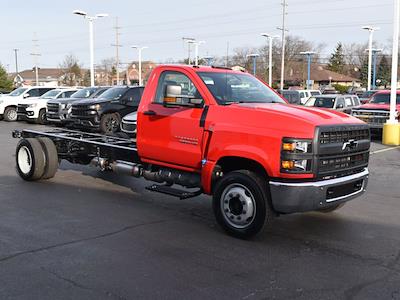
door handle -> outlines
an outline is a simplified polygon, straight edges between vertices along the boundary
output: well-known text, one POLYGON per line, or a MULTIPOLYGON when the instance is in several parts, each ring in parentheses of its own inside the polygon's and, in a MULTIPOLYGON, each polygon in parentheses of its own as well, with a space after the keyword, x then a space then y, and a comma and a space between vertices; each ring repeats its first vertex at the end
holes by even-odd
POLYGON ((144 114, 144 115, 149 116, 154 116, 158 114, 156 112, 152 110, 147 110, 149 111, 145 111, 144 114))

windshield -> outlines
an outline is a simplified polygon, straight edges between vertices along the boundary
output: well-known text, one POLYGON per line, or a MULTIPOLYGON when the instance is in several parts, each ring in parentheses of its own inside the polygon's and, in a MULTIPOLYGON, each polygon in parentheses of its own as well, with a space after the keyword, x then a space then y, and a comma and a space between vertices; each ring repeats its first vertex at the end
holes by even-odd
POLYGON ((24 93, 27 89, 28 88, 19 88, 15 90, 8 95, 9 96, 19 96, 24 93))
MULTIPOLYGON (((383 94, 376 94, 371 98, 370 103, 381 104, 390 104, 390 94, 386 94, 387 93, 383 94)), ((397 94, 396 99, 396 103, 399 104, 400 104, 400 94, 397 94)))
POLYGON ((279 97, 275 92, 253 76, 247 74, 227 73, 205 72, 199 72, 198 74, 204 82, 213 96, 219 104, 224 105, 235 103, 287 103, 279 97))
POLYGON ((334 106, 335 101, 335 97, 311 97, 305 104, 305 106, 314 107, 329 108, 333 108, 334 106))
POLYGON ((61 91, 62 90, 57 90, 53 89, 55 90, 51 90, 42 95, 40 98, 48 99, 52 99, 56 97, 61 91))
POLYGON ((366 91, 368 92, 364 92, 361 96, 361 98, 368 98, 374 94, 375 93, 377 92, 375 91, 366 91))
POLYGON ((117 100, 125 93, 127 89, 124 87, 114 87, 116 88, 112 88, 104 92, 98 99, 102 99, 117 100))
POLYGON ((88 98, 98 89, 94 88, 85 88, 78 91, 73 94, 72 94, 70 98, 88 98))

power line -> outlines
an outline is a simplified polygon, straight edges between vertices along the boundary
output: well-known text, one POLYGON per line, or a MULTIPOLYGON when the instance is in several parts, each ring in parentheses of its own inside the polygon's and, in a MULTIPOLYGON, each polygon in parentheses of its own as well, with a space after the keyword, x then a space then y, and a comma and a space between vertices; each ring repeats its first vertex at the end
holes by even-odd
POLYGON ((116 17, 116 24, 114 28, 115 30, 115 44, 111 44, 116 48, 116 59, 115 66, 116 64, 116 69, 117 85, 119 85, 119 63, 120 65, 119 58, 119 48, 123 46, 119 44, 119 35, 120 37, 119 29, 121 29, 122 28, 118 26, 118 17, 116 17))

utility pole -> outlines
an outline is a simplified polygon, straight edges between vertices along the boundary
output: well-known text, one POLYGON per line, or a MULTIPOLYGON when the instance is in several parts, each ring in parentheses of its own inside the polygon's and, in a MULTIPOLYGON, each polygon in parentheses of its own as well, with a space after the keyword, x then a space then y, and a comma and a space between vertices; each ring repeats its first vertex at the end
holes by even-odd
POLYGON ((272 53, 273 39, 279 37, 277 36, 271 35, 267 33, 263 33, 262 36, 267 38, 269 42, 269 56, 268 71, 269 69, 268 83, 271 88, 272 85, 272 53))
POLYGON ((226 55, 226 63, 225 67, 228 67, 229 63, 229 41, 227 42, 226 55))
POLYGON ((372 90, 375 90, 376 88, 376 84, 377 66, 377 54, 383 51, 383 49, 372 49, 372 61, 373 66, 372 73, 372 90))
POLYGON ((18 68, 18 53, 19 49, 13 49, 13 50, 15 54, 15 61, 16 75, 19 75, 18 68))
POLYGON ((38 40, 36 37, 36 33, 34 33, 34 39, 32 40, 33 44, 34 51, 31 53, 29 54, 34 57, 35 71, 36 86, 39 86, 38 61, 38 57, 42 55, 38 52, 38 40))
POLYGON ((119 85, 119 48, 123 46, 119 44, 119 34, 120 36, 119 29, 121 29, 122 28, 118 26, 118 17, 116 17, 116 24, 114 28, 115 30, 116 35, 115 36, 115 44, 111 44, 116 48, 116 60, 115 64, 116 66, 116 70, 117 84, 115 85, 119 85))
POLYGON ((286 0, 283 0, 283 2, 281 4, 283 8, 282 17, 282 25, 281 29, 279 26, 277 29, 282 31, 282 37, 281 52, 282 50, 281 57, 281 75, 280 88, 283 89, 284 87, 284 78, 285 72, 284 74, 285 64, 285 59, 286 33, 288 31, 285 26, 286 26, 286 19, 287 11, 286 13, 287 5, 286 0))

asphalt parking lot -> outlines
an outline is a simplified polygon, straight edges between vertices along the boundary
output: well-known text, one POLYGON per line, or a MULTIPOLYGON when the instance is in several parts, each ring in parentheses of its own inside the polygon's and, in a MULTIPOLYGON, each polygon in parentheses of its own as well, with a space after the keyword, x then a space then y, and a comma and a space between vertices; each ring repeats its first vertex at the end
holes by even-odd
POLYGON ((278 217, 271 226, 253 240, 245 241, 232 238, 224 234, 214 220, 209 196, 182 201, 163 195, 151 193, 144 189, 148 182, 101 173, 92 168, 75 166, 63 161, 55 178, 45 182, 24 182, 16 174, 14 167, 14 151, 17 140, 11 138, 11 129, 29 127, 42 128, 34 125, 0 122, 0 283, 0 299, 298 299, 400 299, 400 148, 389 148, 375 141, 372 146, 369 188, 365 195, 348 203, 340 210, 333 214, 310 213, 278 217))

